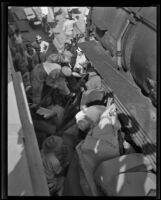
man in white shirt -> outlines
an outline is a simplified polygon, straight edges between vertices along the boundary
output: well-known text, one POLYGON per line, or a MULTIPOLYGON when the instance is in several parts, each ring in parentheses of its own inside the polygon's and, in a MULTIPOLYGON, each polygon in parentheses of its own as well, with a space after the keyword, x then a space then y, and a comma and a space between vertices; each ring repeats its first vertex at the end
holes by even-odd
POLYGON ((74 24, 78 21, 75 19, 74 20, 70 14, 69 16, 66 20, 63 25, 63 29, 62 30, 64 31, 66 38, 66 43, 71 43, 71 39, 73 39, 74 24))

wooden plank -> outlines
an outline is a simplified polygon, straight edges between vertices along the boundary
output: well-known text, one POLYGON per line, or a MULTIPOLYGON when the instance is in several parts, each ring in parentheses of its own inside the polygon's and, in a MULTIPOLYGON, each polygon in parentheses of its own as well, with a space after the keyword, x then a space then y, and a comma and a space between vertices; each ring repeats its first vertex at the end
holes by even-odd
POLYGON ((36 196, 49 196, 49 193, 45 175, 43 169, 40 153, 33 125, 30 113, 28 106, 25 92, 22 80, 20 73, 16 74, 14 70, 10 51, 9 46, 8 48, 8 60, 10 67, 11 65, 11 70, 14 86, 16 97, 19 113, 23 131, 24 135, 25 146, 25 150, 27 157, 28 164, 30 172, 34 194, 36 196))
POLYGON ((27 162, 27 159, 24 147, 23 138, 23 134, 22 127, 19 116, 15 94, 12 80, 11 75, 9 70, 8 93, 8 138, 8 150, 7 148, 8 158, 8 196, 32 196, 34 195, 32 185, 29 169, 27 162))

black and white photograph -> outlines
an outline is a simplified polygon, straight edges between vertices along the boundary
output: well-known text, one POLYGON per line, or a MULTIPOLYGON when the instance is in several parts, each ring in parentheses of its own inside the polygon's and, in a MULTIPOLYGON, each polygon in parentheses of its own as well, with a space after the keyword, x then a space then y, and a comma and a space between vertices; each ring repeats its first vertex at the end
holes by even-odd
POLYGON ((158 63, 158 45, 160 48, 160 41, 158 37, 158 14, 161 8, 157 5, 124 7, 101 6, 91 7, 86 5, 77 7, 67 6, 54 7, 54 2, 46 6, 34 6, 34 1, 32 6, 11 4, 7 4, 6 28, 7 56, 6 66, 7 70, 7 105, 6 160, 6 191, 8 197, 31 196, 52 196, 133 197, 158 197, 158 186, 157 182, 160 169, 157 160, 158 152, 157 147, 159 143, 157 134, 160 134, 157 127, 158 93, 158 80, 160 63, 158 63))

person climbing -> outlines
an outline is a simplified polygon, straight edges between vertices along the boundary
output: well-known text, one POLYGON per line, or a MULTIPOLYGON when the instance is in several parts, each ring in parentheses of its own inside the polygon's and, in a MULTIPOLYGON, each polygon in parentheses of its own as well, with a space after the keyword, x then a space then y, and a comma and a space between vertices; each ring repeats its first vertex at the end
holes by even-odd
POLYGON ((63 95, 70 95, 71 92, 67 86, 65 79, 65 76, 69 76, 72 74, 70 69, 68 66, 66 69, 62 68, 61 67, 59 64, 55 63, 51 63, 45 62, 46 63, 39 64, 36 66, 35 67, 31 73, 31 78, 32 92, 32 96, 33 106, 31 107, 35 107, 39 105, 40 105, 42 92, 43 86, 45 81, 49 86, 50 86, 54 88, 58 88, 63 95))

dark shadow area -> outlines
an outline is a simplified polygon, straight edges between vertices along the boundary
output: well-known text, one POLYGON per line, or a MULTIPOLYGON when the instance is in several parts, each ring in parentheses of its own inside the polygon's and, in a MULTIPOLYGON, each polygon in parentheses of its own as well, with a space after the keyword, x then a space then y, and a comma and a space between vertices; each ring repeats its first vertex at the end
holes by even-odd
POLYGON ((74 14, 81 14, 81 13, 78 8, 75 8, 71 10, 71 13, 74 14))
POLYGON ((57 16, 62 14, 63 13, 62 9, 60 9, 56 12, 54 12, 54 18, 58 17, 57 16))
POLYGON ((128 135, 131 135, 137 133, 139 130, 139 125, 137 121, 136 121, 134 117, 127 115, 123 113, 118 113, 118 118, 122 126, 122 132, 123 130, 126 134, 127 131, 128 135))
MULTIPOLYGON (((156 153, 156 144, 155 144, 148 142, 143 141, 143 139, 139 139, 141 146, 137 144, 136 143, 133 138, 133 137, 136 133, 137 138, 140 138, 139 134, 137 137, 137 133, 139 130, 139 125, 135 119, 134 117, 126 115, 123 113, 119 113, 118 116, 118 118, 122 126, 121 130, 125 135, 125 140, 131 144, 138 153, 144 153, 146 155, 154 155, 152 154, 156 153)), ((156 157, 155 155, 155 160, 153 159, 154 164, 156 164, 156 157)))
POLYGON ((30 111, 33 123, 36 136, 38 143, 39 149, 43 148, 42 147, 42 144, 44 140, 48 137, 52 135, 56 135, 56 127, 50 120, 46 120, 41 116, 37 114, 36 115, 36 110, 32 109, 30 109, 30 111))
MULTIPOLYGON (((142 150, 145 154, 146 155, 153 155, 151 154, 156 153, 157 147, 155 144, 149 143, 144 144, 141 148, 142 150)), ((155 161, 156 163, 156 160, 155 161)))
POLYGON ((95 32, 96 30, 96 36, 98 39, 99 41, 102 37, 103 38, 104 35, 107 30, 100 30, 97 26, 95 32))
POLYGON ((75 151, 75 153, 72 160, 70 165, 68 171, 64 186, 63 195, 64 196, 84 196, 84 195, 79 182, 80 178, 79 173, 79 161, 77 153, 75 151))
MULTIPOLYGON (((59 21, 60 20, 55 19, 54 22, 48 22, 48 23, 50 27, 51 28, 55 28, 57 25, 59 21)), ((54 34, 56 34, 55 32, 54 34)))

